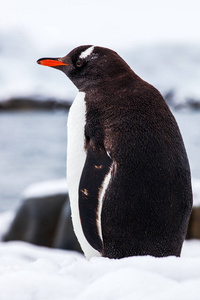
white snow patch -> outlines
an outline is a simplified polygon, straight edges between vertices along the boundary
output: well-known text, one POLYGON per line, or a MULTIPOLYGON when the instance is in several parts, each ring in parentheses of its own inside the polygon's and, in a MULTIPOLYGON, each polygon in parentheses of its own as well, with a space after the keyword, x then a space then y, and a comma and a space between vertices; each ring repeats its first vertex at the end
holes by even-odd
MULTIPOLYGON (((176 299, 186 300, 190 299, 199 300, 200 290, 200 240, 190 240, 184 242, 181 258, 174 257, 156 258, 149 256, 130 257, 117 260, 99 257, 94 257, 88 261, 80 254, 68 251, 34 246, 23 242, 10 242, 6 243, 0 242, 0 296, 1 300, 29 300, 33 299, 42 300, 46 299, 51 300, 62 300, 69 299, 83 300, 104 299, 115 300, 119 299, 128 300, 136 299, 151 300, 157 299, 162 300, 176 299)), ((0 213, 0 237, 5 232, 14 215, 12 212, 0 213)), ((200 180, 193 180, 194 201, 200 198, 200 180)), ((55 185, 51 183, 46 186, 49 188, 58 186, 54 180, 55 185)), ((34 189, 39 192, 36 184, 34 189)), ((33 192, 28 195, 32 196, 34 191, 33 187, 33 192)), ((44 189, 40 190, 44 195, 44 189)))
POLYGON ((68 190, 66 177, 62 179, 54 180, 41 182, 35 183, 27 187, 22 194, 24 198, 34 198, 47 196, 61 194, 67 194, 68 190))
POLYGON ((75 299, 80 300, 106 299, 113 300, 119 299, 128 300, 136 299, 151 300, 159 299, 160 300, 178 299, 185 300, 191 299, 198 300, 200 293, 200 241, 187 241, 184 243, 183 256, 180 258, 173 257, 159 258, 148 256, 132 257, 120 259, 119 260, 96 257, 88 261, 78 253, 61 250, 51 249, 39 247, 20 242, 0 243, 0 272, 1 276, 0 287, 1 300, 27 300, 31 299, 44 300, 44 299, 53 300, 75 299))
POLYGON ((193 206, 200 206, 200 179, 194 179, 193 177, 192 182, 193 198, 193 206))
POLYGON ((4 212, 0 213, 0 241, 1 241, 4 235, 8 230, 15 216, 15 212, 13 211, 6 211, 8 212, 4 212))
POLYGON ((84 51, 83 51, 79 57, 82 59, 86 58, 87 56, 91 55, 92 51, 93 53, 94 47, 95 46, 92 46, 88 48, 84 51))

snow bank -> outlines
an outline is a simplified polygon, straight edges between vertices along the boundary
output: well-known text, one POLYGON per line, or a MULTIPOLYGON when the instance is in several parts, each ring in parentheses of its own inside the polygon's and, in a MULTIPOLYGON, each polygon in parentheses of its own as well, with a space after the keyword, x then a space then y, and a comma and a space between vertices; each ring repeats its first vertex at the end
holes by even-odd
POLYGON ((193 205, 196 206, 200 206, 200 180, 198 179, 193 179, 192 181, 193 197, 193 205))
POLYGON ((121 299, 125 300, 140 299, 148 299, 171 300, 176 299, 186 300, 191 299, 196 300, 200 298, 200 242, 194 241, 187 241, 184 246, 183 253, 183 257, 179 258, 174 257, 160 258, 156 258, 148 256, 140 257, 131 257, 118 260, 113 260, 105 258, 94 258, 88 261, 82 256, 76 253, 66 251, 41 248, 20 242, 0 243, 0 272, 1 276, 0 285, 0 295, 1 300, 27 300, 31 299, 44 300, 67 300, 73 299, 82 300, 107 299, 112 300, 121 299))
MULTIPOLYGON (((190 240, 184 242, 181 258, 172 257, 160 258, 156 258, 148 256, 136 257, 131 257, 118 260, 103 258, 93 258, 88 262, 82 255, 75 252, 39 247, 21 242, 0 243, 0 300, 30 300, 34 299, 39 300, 69 300, 73 299, 80 300, 107 300, 105 299, 114 300, 120 299, 127 300, 158 300, 186 300, 191 299, 196 300, 200 299, 200 240, 190 240)), ((27 197, 46 195, 53 192, 56 193, 67 191, 65 178, 64 180, 42 183, 33 185, 26 190, 24 194, 27 197)), ((0 215, 0 237, 13 218, 13 213, 4 213, 0 215)), ((195 204, 200 198, 200 180, 193 180, 195 204)))
POLYGON ((8 211, 6 212, 0 213, 0 241, 1 241, 3 236, 8 230, 15 216, 15 212, 13 211, 8 211))
POLYGON ((46 196, 62 194, 67 194, 68 190, 67 186, 67 182, 66 178, 63 178, 63 179, 47 181, 40 182, 32 184, 25 189, 22 195, 24 199, 25 198, 27 199, 30 198, 34 198, 46 196))

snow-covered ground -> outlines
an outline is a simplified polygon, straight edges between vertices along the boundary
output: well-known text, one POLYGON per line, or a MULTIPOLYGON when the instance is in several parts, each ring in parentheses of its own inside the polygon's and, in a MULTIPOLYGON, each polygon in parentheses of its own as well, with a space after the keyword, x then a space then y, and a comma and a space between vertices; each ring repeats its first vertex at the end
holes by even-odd
MULTIPOLYGON (((200 300, 200 240, 192 240, 184 242, 181 258, 172 257, 160 258, 156 258, 148 256, 138 257, 131 257, 118 260, 103 258, 93 258, 88 262, 83 255, 74 252, 46 248, 35 246, 21 242, 12 242, 6 243, 0 242, 0 299, 3 300, 67 300, 95 300, 122 300, 186 300, 190 299, 195 300, 200 300)), ((60 181, 48 182, 33 185, 24 192, 27 197, 50 194, 49 188, 55 187, 55 192, 66 192, 66 186, 65 179, 60 181)), ((0 214, 0 236, 5 232, 13 218, 14 214, 10 212, 0 214)), ((200 201, 200 180, 193 180, 194 200, 196 206, 200 201)))
POLYGON ((35 198, 45 196, 61 194, 67 194, 68 190, 67 186, 67 182, 66 178, 64 178, 62 179, 56 180, 46 181, 35 183, 29 186, 24 190, 22 195, 24 199, 31 198, 35 198))
POLYGON ((89 262, 82 256, 76 253, 65 251, 48 249, 34 246, 20 242, 0 243, 0 299, 3 300, 56 300, 69 300, 73 299, 82 300, 122 300, 185 300, 191 299, 193 300, 200 300, 200 241, 186 241, 183 248, 182 258, 171 257, 163 258, 156 258, 148 256, 138 257, 131 257, 118 260, 113 260, 105 258, 92 258, 89 262))

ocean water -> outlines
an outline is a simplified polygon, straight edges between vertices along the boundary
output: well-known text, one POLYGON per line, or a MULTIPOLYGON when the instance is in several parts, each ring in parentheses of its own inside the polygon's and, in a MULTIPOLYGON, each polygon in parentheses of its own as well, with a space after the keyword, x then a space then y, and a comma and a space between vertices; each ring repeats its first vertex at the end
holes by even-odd
POLYGON ((37 182, 65 177, 66 171, 66 162, 67 128, 67 112, 46 112, 18 112, 0 113, 0 211, 16 208, 19 204, 21 200, 21 194, 26 187, 31 184, 37 182))
MULTIPOLYGON (((20 205, 22 198, 21 194, 26 187, 33 183, 48 180, 57 179, 65 177, 66 171, 67 124, 67 119, 68 113, 63 111, 43 111, 41 112, 16 112, 0 113, 0 212, 3 211, 15 209, 20 205)), ((192 176, 196 178, 200 178, 200 113, 189 111, 173 111, 174 114, 180 127, 188 154, 191 166, 192 176)))

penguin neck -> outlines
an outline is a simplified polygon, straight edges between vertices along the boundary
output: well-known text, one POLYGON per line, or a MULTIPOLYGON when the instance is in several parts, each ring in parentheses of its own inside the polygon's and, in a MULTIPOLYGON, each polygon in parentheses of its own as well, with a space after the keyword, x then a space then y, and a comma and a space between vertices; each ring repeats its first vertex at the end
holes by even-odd
POLYGON ((98 92, 110 94, 114 93, 117 89, 124 89, 124 86, 131 85, 133 89, 139 77, 131 70, 131 72, 129 72, 118 74, 117 73, 112 76, 104 76, 97 78, 93 81, 92 82, 88 80, 88 81, 83 84, 83 86, 79 87, 79 91, 82 92, 88 93, 93 92, 98 93, 98 92))

